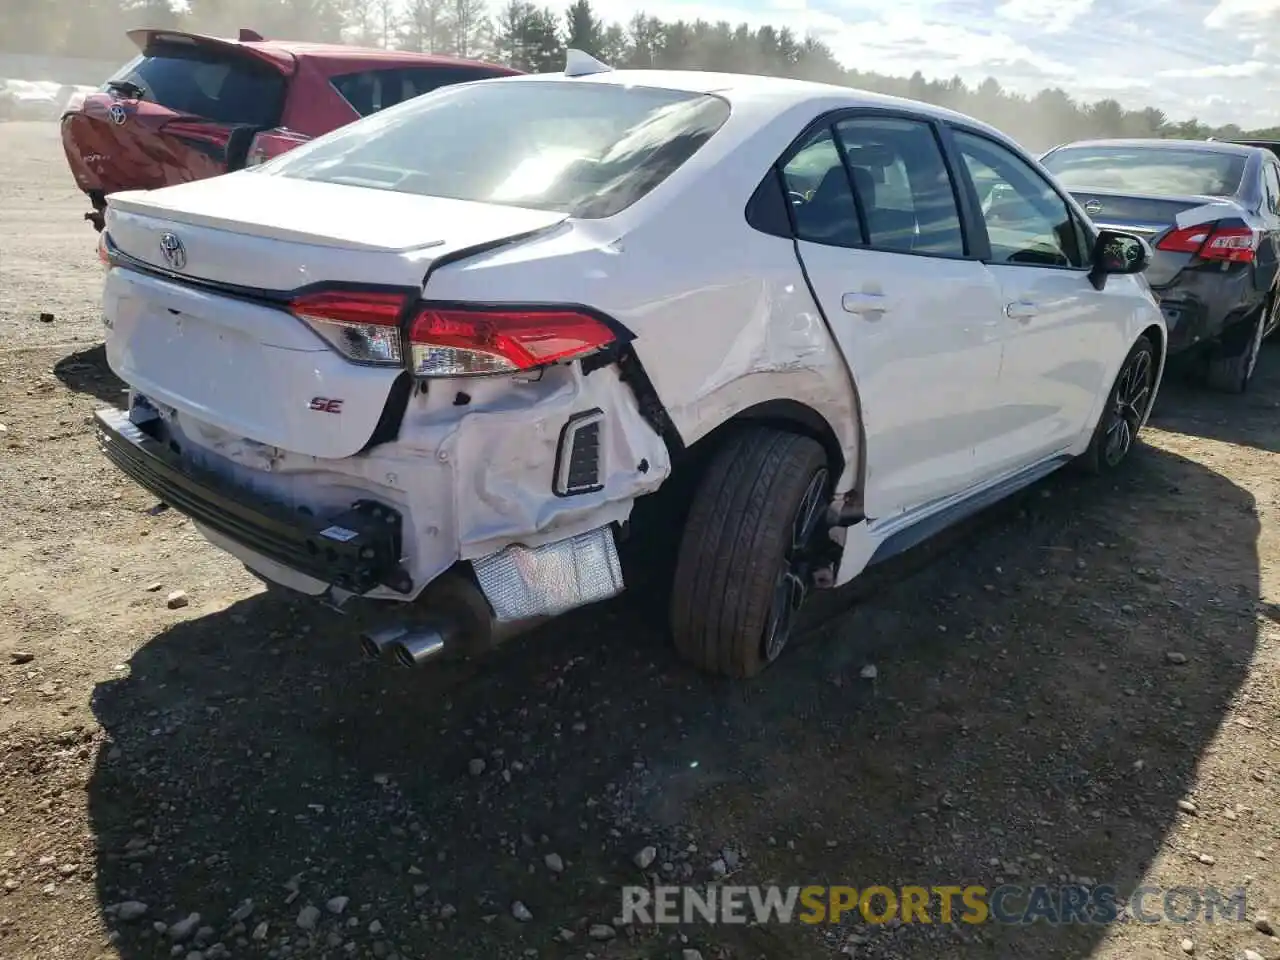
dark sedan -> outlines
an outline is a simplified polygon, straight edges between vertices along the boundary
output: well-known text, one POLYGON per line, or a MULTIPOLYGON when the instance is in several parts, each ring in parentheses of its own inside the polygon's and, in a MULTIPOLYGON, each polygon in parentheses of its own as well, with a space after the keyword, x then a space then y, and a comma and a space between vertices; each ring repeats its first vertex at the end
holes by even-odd
POLYGON ((1280 325, 1280 299, 1277 295, 1277 265, 1280 258, 1280 161, 1271 151, 1249 145, 1212 141, 1134 139, 1085 141, 1055 147, 1042 158, 1043 165, 1070 191, 1099 226, 1135 233, 1147 240, 1155 252, 1146 275, 1168 323, 1170 354, 1193 351, 1210 386, 1238 393, 1246 389, 1253 375, 1261 342, 1280 325))

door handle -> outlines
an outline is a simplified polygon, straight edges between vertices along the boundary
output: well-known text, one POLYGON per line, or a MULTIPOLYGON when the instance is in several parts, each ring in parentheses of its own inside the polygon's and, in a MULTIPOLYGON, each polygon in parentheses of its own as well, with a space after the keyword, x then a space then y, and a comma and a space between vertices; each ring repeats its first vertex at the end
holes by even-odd
POLYGON ((1028 321, 1038 314, 1038 306, 1034 303, 1023 300, 1007 303, 1004 312, 1008 318, 1024 321, 1028 321))
POLYGON ((883 294, 875 293, 865 293, 847 292, 842 295, 842 309, 847 312, 860 315, 881 315, 888 309, 890 302, 883 294))

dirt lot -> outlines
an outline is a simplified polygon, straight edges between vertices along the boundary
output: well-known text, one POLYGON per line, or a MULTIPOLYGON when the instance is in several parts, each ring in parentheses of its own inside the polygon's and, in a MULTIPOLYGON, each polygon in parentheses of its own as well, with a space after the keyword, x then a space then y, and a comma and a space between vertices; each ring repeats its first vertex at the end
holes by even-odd
POLYGON ((482 663, 413 673, 359 661, 355 623, 264 588, 99 458, 89 426, 90 411, 121 396, 100 351, 94 242, 49 124, 0 125, 0 528, 8 532, 0 558, 0 957, 61 958, 631 958, 987 957, 1138 958, 1194 956, 1280 958, 1280 943, 1257 916, 1280 913, 1280 584, 1276 568, 1280 466, 1280 346, 1268 351, 1256 392, 1233 399, 1170 386, 1126 478, 1115 486, 1059 476, 823 604, 814 631, 754 685, 712 683, 682 666, 634 599, 579 613, 482 663), (704 884, 724 869, 735 883, 1026 884, 1085 878, 1130 892, 1139 884, 1247 889, 1246 922, 1085 925, 790 925, 595 929, 619 912, 621 884, 646 882, 635 855, 655 846, 650 874, 704 884), (169 610, 167 596, 180 589, 190 605, 169 610))

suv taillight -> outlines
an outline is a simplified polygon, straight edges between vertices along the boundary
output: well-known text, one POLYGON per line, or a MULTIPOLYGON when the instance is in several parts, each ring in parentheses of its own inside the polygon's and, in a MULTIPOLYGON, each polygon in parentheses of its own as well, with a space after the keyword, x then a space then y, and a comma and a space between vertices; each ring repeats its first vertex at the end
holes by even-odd
POLYGON ((1230 226, 1226 227, 1205 224, 1186 228, 1176 229, 1165 236, 1157 245, 1158 250, 1195 254, 1202 259, 1246 263, 1253 261, 1257 248, 1257 238, 1253 230, 1247 227, 1230 226))
POLYGON ((368 364, 406 365, 416 377, 461 377, 521 372, 587 355, 616 341, 615 333, 604 320, 580 309, 564 307, 516 307, 418 303, 406 325, 401 323, 409 295, 403 292, 330 289, 302 295, 290 302, 289 309, 351 361, 368 364))

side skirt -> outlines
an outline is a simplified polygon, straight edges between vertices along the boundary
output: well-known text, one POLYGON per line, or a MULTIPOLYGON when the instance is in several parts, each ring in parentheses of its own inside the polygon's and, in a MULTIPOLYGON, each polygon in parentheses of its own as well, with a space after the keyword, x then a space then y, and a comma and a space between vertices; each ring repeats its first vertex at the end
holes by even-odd
MULTIPOLYGON (((932 505, 921 509, 929 512, 917 519, 897 518, 889 524, 897 528, 878 543, 865 563, 853 568, 856 572, 838 578, 838 582, 846 582, 863 569, 882 562, 907 551, 953 526, 1048 476, 1067 464, 1074 458, 1063 452, 1038 462, 939 507, 932 505)), ((875 529, 873 524, 864 532, 874 539, 875 529)))

